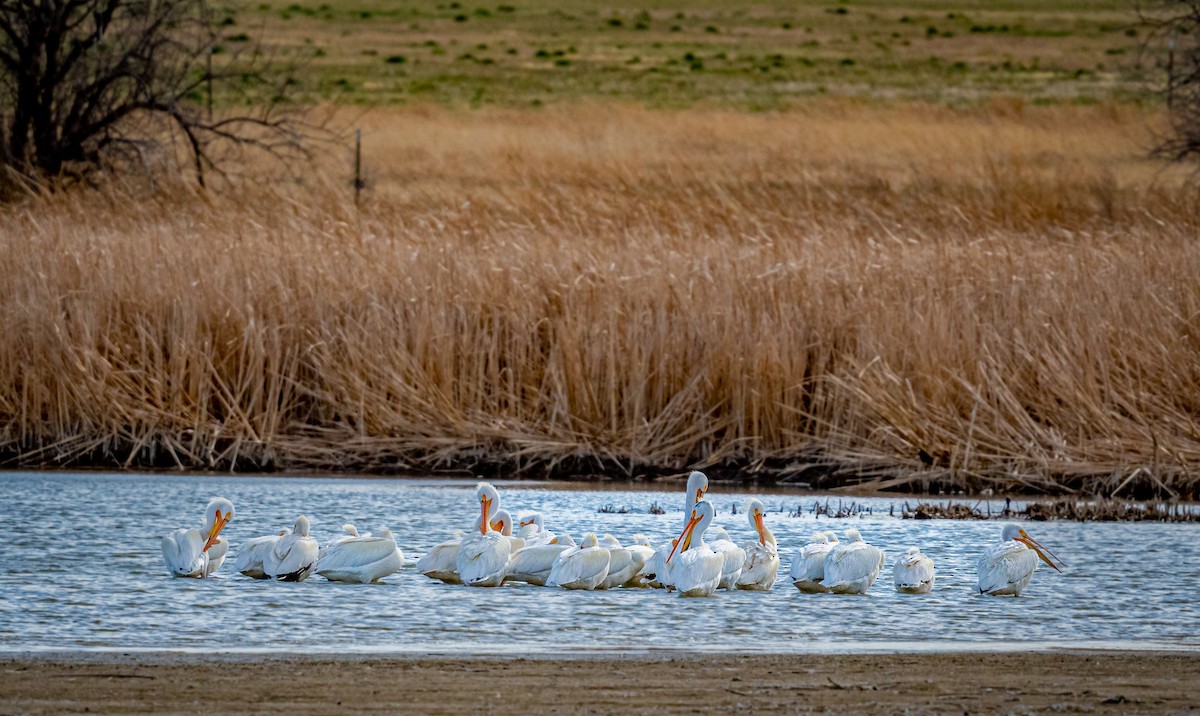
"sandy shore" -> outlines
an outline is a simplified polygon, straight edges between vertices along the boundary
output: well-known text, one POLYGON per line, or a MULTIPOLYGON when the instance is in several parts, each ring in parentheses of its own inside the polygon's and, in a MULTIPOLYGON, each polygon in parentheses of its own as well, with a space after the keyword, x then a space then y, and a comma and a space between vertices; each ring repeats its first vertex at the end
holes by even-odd
POLYGON ((802 712, 825 711, 863 713, 936 712, 1180 712, 1200 708, 1200 653, 1076 652, 1057 653, 690 656, 635 656, 620 658, 487 658, 267 657, 215 659, 181 656, 0 657, 0 714, 113 713, 465 713, 714 713, 752 706, 756 712, 802 712))

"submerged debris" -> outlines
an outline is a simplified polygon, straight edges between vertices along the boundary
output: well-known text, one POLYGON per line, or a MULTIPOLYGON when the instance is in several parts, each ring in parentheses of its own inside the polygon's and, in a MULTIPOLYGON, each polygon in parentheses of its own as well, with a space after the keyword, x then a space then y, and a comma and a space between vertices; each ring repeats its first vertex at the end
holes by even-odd
POLYGON ((609 503, 599 508, 598 512, 602 514, 629 514, 633 511, 628 507, 624 506, 618 507, 611 503, 609 503))

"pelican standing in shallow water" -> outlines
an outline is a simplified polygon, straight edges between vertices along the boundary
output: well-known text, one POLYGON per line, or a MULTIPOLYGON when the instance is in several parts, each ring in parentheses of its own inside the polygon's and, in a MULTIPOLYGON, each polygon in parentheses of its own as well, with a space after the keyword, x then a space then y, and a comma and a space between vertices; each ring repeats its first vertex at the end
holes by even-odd
POLYGON ((289 533, 285 530, 275 534, 257 537, 249 539, 239 548, 234 568, 243 575, 257 579, 268 579, 263 570, 264 560, 277 540, 289 533))
POLYGON ((802 547, 793 559, 790 571, 790 577, 794 585, 803 593, 825 593, 829 591, 821 582, 824 577, 824 559, 837 542, 832 532, 817 532, 812 535, 809 543, 802 547))
POLYGON ((470 586, 485 587, 499 586, 503 583, 512 551, 512 544, 509 538, 497 531, 493 531, 492 518, 499 508, 500 498, 497 490, 490 483, 482 482, 477 486, 476 495, 481 511, 478 533, 464 538, 459 547, 455 568, 463 584, 470 586))
POLYGON ((930 593, 935 581, 934 563, 932 559, 922 553, 918 547, 910 547, 905 554, 896 560, 893 571, 895 588, 899 593, 916 594, 930 593))
POLYGON ((218 570, 228 552, 229 542, 219 534, 233 517, 234 509, 230 501, 223 498, 213 498, 206 507, 204 529, 188 528, 177 529, 162 539, 161 543, 164 560, 171 573, 176 577, 206 578, 218 570))
POLYGON ((776 580, 780 561, 775 537, 766 526, 764 521, 765 507, 759 499, 752 499, 747 506, 748 521, 758 534, 758 541, 744 543, 743 548, 746 556, 742 571, 736 585, 738 589, 765 591, 771 590, 776 580))
MULTIPOLYGON (((647 580, 650 587, 664 587, 670 589, 673 585, 670 575, 671 566, 668 562, 668 555, 675 549, 675 541, 660 544, 652 560, 652 566, 647 580)), ((690 516, 696 503, 702 500, 709 487, 708 477, 700 471, 692 471, 689 476, 686 487, 685 506, 683 513, 685 526, 689 523, 690 516)))
POLYGON ((703 540, 703 533, 713 519, 715 511, 711 503, 701 500, 695 506, 684 529, 676 543, 676 548, 667 556, 675 586, 681 597, 708 597, 714 594, 721 581, 725 558, 711 549, 703 540))
POLYGON ((312 573, 316 566, 320 548, 317 542, 309 536, 309 520, 301 514, 297 519, 291 533, 280 537, 264 557, 263 572, 267 577, 281 581, 302 582, 312 573))
POLYGON ((1027 534, 1025 529, 1011 523, 1003 528, 1001 543, 988 549, 977 563, 979 593, 995 596, 1007 595, 1018 596, 1029 583, 1038 564, 1039 558, 1058 572, 1067 566, 1047 549, 1027 534))
POLYGON ((390 529, 385 529, 377 535, 364 534, 356 536, 340 537, 331 543, 320 558, 317 565, 317 573, 330 581, 367 584, 375 582, 398 571, 403 563, 403 554, 397 545, 390 529))
POLYGON ((885 562, 885 555, 882 550, 866 543, 856 529, 849 529, 844 533, 845 541, 838 543, 826 556, 824 563, 824 578, 821 583, 832 592, 843 594, 865 594, 874 582, 885 562))

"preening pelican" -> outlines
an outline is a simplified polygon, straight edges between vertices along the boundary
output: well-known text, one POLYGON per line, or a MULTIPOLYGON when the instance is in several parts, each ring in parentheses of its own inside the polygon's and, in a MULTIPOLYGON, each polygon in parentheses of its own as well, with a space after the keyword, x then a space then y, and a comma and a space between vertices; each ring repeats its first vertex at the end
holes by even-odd
POLYGON ((309 523, 308 518, 302 515, 297 518, 291 533, 279 537, 263 559, 263 572, 267 577, 281 581, 303 581, 312 573, 316 566, 320 549, 318 543, 308 535, 309 523))
POLYGON ((981 594, 1018 596, 1030 581, 1040 559, 1060 573, 1066 565, 1047 549, 1027 534, 1025 530, 1014 524, 1008 524, 1003 529, 1001 543, 988 549, 978 561, 978 589, 981 594))
POLYGON ((703 540, 703 533, 713 519, 715 512, 713 506, 708 501, 699 501, 692 510, 688 522, 676 543, 676 548, 668 556, 667 561, 674 584, 681 597, 703 597, 712 596, 720 584, 725 561, 723 556, 713 551, 703 540))
POLYGON ((512 544, 509 538, 496 531, 492 531, 491 519, 493 514, 499 510, 500 497, 497 490, 490 483, 482 482, 477 487, 476 494, 481 510, 479 533, 464 538, 459 548, 455 566, 462 583, 469 586, 490 587, 499 586, 503 583, 512 549, 512 544))
POLYGON ((513 535, 513 521, 509 512, 504 509, 499 509, 494 513, 491 523, 491 529, 499 533, 506 538, 510 549, 510 553, 514 553, 527 545, 524 539, 513 535))
POLYGON ((846 594, 865 594, 874 582, 884 564, 885 554, 881 549, 865 543, 857 530, 849 529, 844 534, 846 540, 834 546, 826 556, 824 563, 824 577, 822 584, 832 592, 846 594))
MULTIPOLYGON (((667 558, 675 547, 675 541, 660 544, 652 561, 651 575, 648 580, 650 586, 671 588, 673 584, 670 575, 671 566, 667 558)), ((696 503, 702 500, 709 487, 708 477, 700 471, 692 471, 689 476, 686 487, 685 506, 683 513, 685 527, 689 522, 692 511, 696 503)))
POLYGON ((559 586, 565 589, 576 590, 592 590, 598 588, 604 581, 608 573, 610 557, 609 550, 601 547, 595 534, 589 532, 576 548, 571 548, 562 552, 556 561, 546 582, 547 586, 559 586))
POLYGON ((257 537, 249 539, 239 548, 235 565, 236 570, 246 576, 257 579, 269 579, 263 570, 263 564, 266 556, 271 550, 278 539, 287 534, 286 530, 275 534, 257 537))
POLYGON ((721 577, 718 588, 730 590, 735 587, 740 576, 746 559, 746 551, 734 544, 724 527, 715 527, 712 531, 713 541, 707 544, 715 552, 722 556, 724 561, 721 577))
POLYGON ((896 560, 893 572, 895 586, 898 592, 910 594, 922 594, 930 592, 935 581, 934 563, 932 559, 921 553, 919 547, 909 547, 905 555, 896 560))
POLYGON ((359 536, 342 537, 331 543, 318 562, 317 573, 330 581, 357 583, 373 583, 399 570, 403 563, 403 554, 397 546, 391 529, 384 529, 379 535, 364 534, 359 536))
POLYGON ((766 526, 764 521, 765 507, 759 499, 751 499, 747 506, 748 521, 758 534, 758 541, 745 543, 743 547, 746 556, 744 565, 736 586, 740 589, 768 591, 772 589, 777 577, 780 561, 775 537, 766 526))
POLYGON ((628 548, 634 556, 634 559, 642 561, 642 567, 622 586, 636 588, 649 587, 649 579, 653 575, 655 552, 648 538, 642 534, 635 534, 632 538, 632 543, 628 548))
POLYGON ((520 581, 539 586, 544 586, 558 557, 565 551, 576 546, 570 535, 565 533, 556 537, 554 543, 529 545, 517 551, 510 560, 507 579, 511 581, 520 581))
POLYGON ((809 543, 802 547, 793 559, 790 571, 790 577, 793 583, 802 593, 825 593, 829 591, 821 582, 824 577, 824 559, 836 543, 836 538, 829 532, 817 532, 812 535, 809 543))
POLYGON ((644 565, 644 557, 642 553, 631 548, 623 547, 619 541, 610 534, 606 534, 599 542, 601 547, 608 549, 610 556, 610 561, 607 575, 598 589, 609 589, 622 586, 637 575, 644 565))
POLYGON ((162 539, 161 543, 164 561, 172 574, 179 577, 204 578, 214 573, 221 565, 228 551, 229 542, 219 534, 233 517, 234 509, 230 501, 223 498, 213 498, 205 509, 204 529, 188 528, 177 529, 162 539))
POLYGON ((539 512, 533 512, 520 519, 516 536, 524 540, 525 546, 533 546, 552 543, 556 536, 553 532, 546 530, 544 526, 543 515, 539 512))

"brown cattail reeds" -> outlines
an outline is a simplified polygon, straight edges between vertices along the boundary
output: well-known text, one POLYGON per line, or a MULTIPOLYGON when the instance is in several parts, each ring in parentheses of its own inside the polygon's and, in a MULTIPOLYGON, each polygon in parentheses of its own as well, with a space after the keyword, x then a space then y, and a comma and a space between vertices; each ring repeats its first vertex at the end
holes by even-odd
POLYGON ((113 188, 34 198, 0 210, 0 451, 7 465, 90 465, 236 469, 413 470, 491 465, 518 471, 673 472, 691 464, 830 486, 1196 496, 1200 458, 1200 224, 1195 202, 1177 178, 1140 158, 1147 113, 1118 106, 980 109, 830 105, 785 113, 659 112, 607 107, 459 114, 424 109, 381 113, 370 127, 372 187, 356 211, 343 166, 321 166, 305 181, 210 194, 166 186, 151 200, 113 188))

